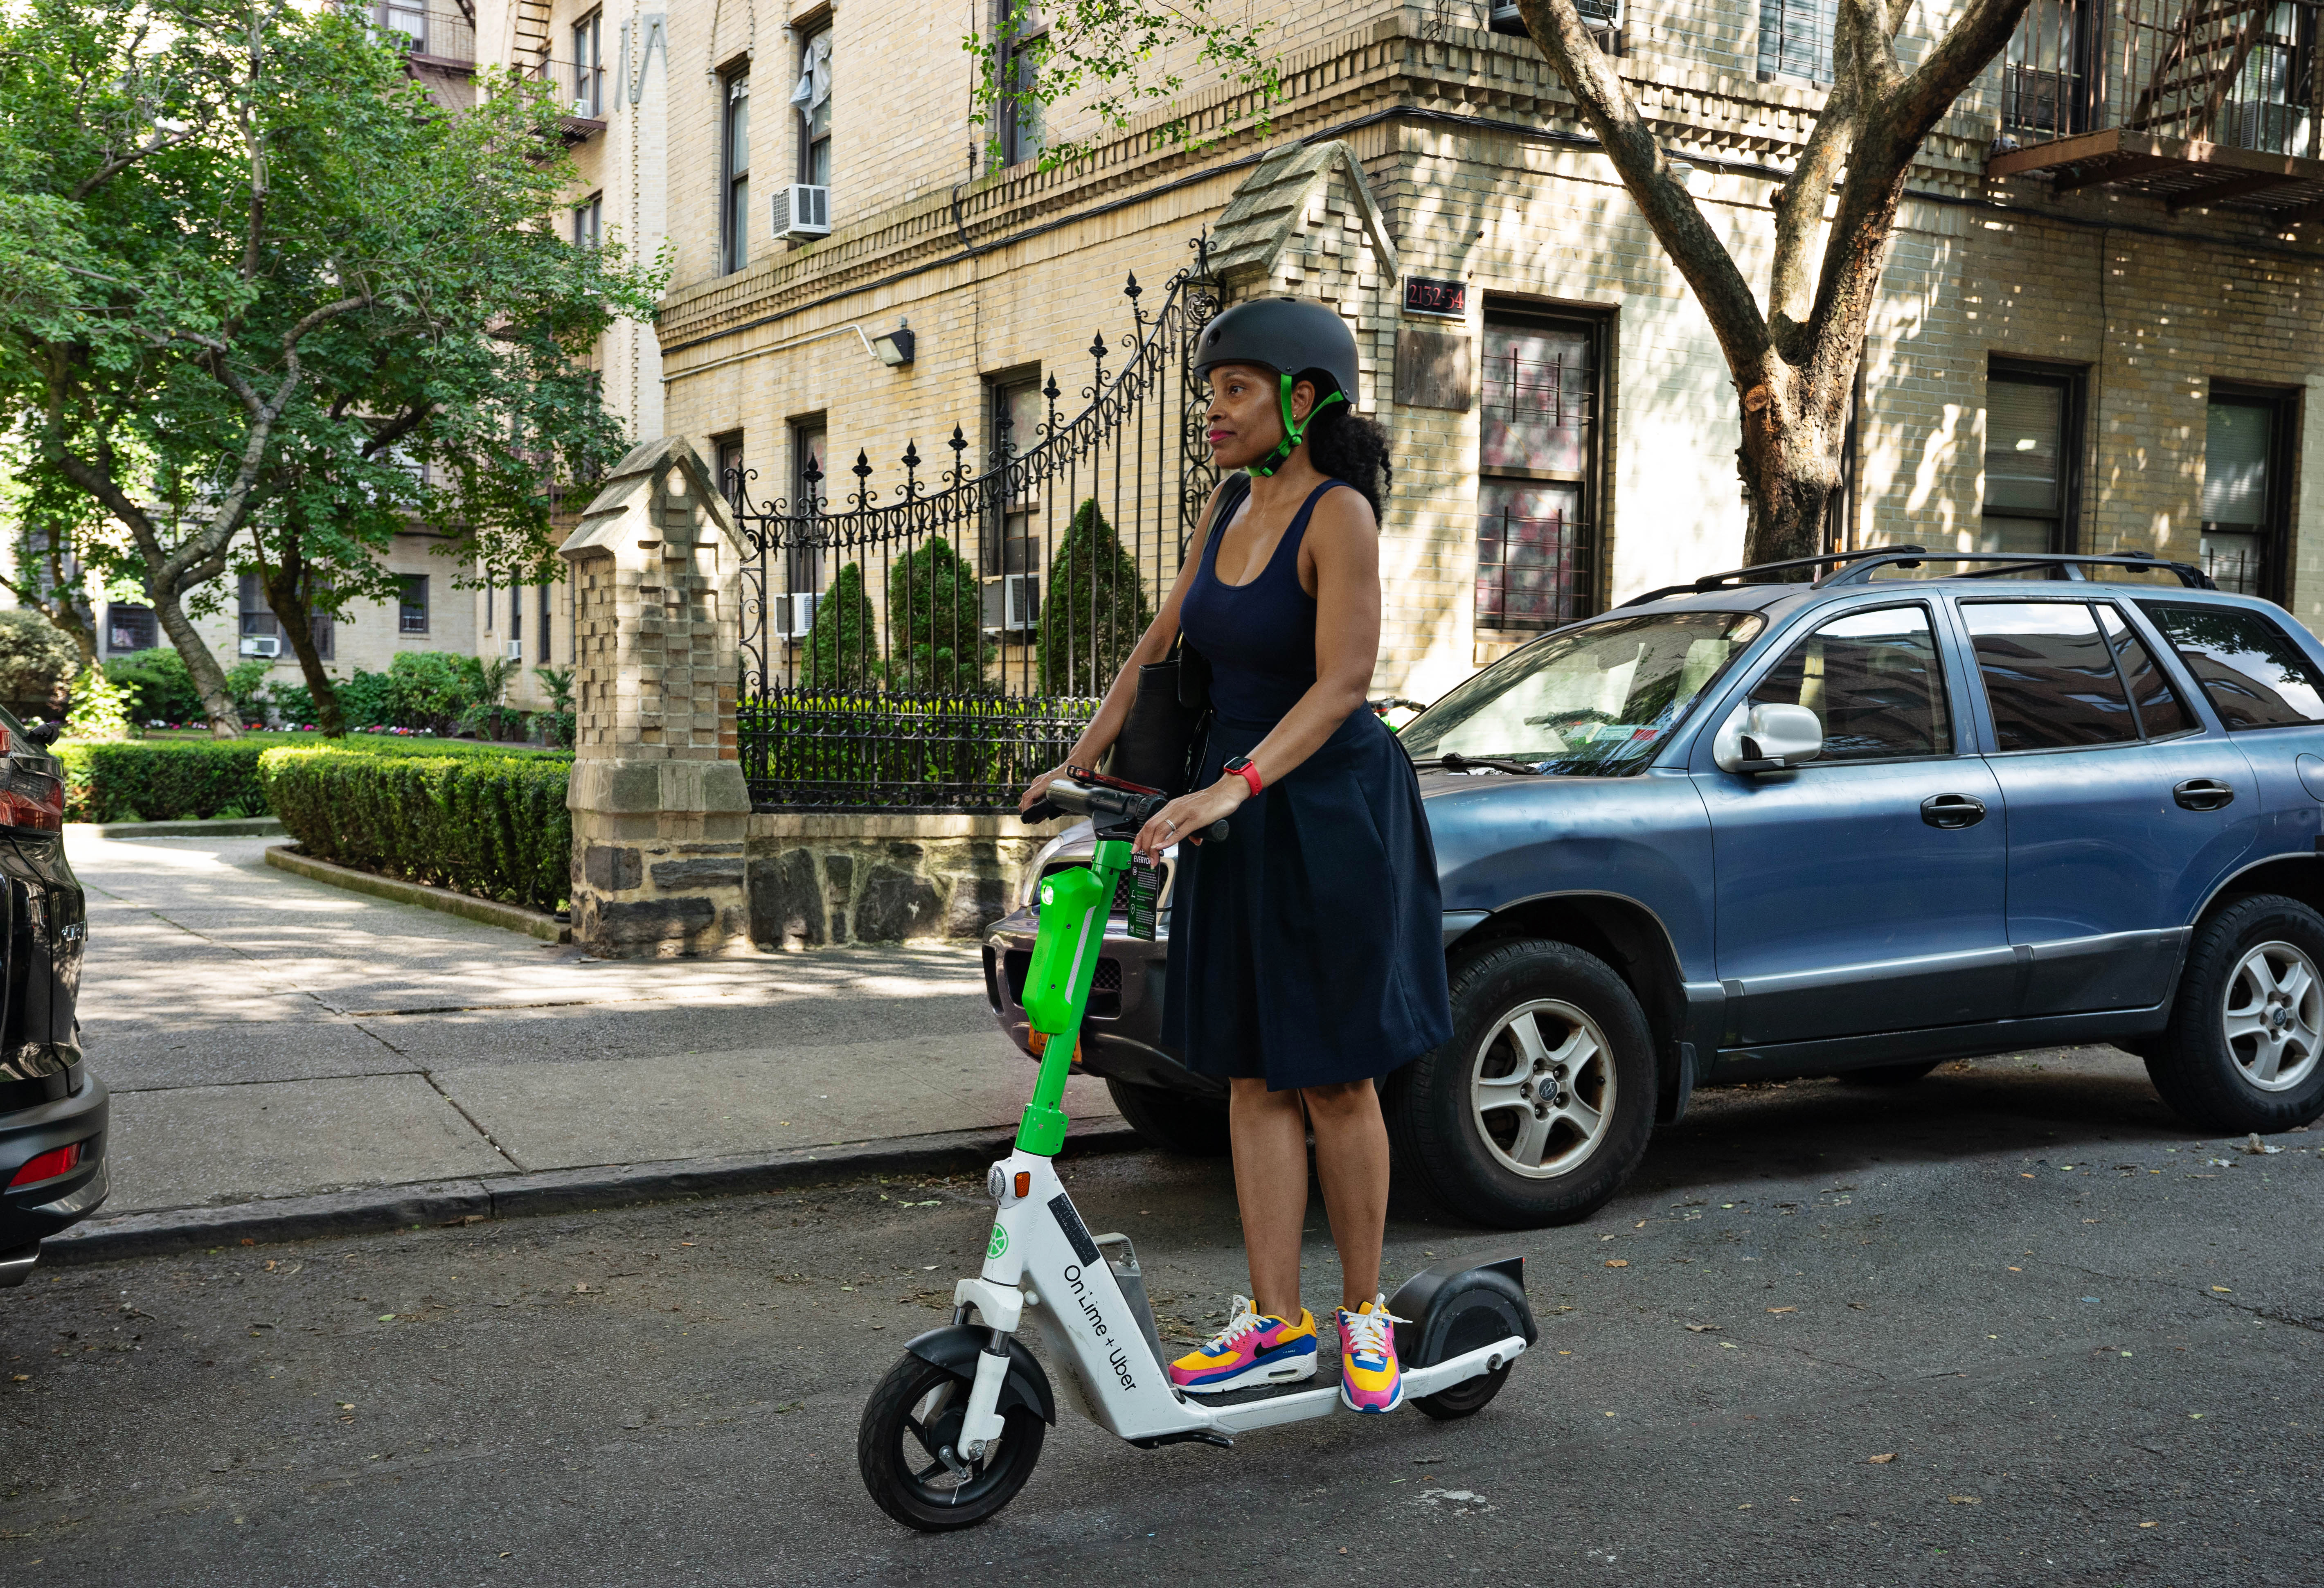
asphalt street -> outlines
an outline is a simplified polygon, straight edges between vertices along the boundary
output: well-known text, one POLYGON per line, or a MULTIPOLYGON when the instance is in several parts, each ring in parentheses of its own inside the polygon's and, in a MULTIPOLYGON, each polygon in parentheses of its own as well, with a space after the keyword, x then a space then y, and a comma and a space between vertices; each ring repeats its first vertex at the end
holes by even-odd
MULTIPOLYGON (((2099 1050, 1984 1061, 1886 1094, 1810 1082, 1707 1094, 1608 1210, 1569 1230, 1494 1234, 1404 1199, 1393 1208, 1387 1266, 1397 1278, 1437 1259, 1525 1253, 1543 1338, 1492 1406, 1463 1423, 1342 1417, 1245 1436, 1232 1452, 1188 1445, 1144 1454, 1067 1420, 1014 1506, 983 1528, 933 1538, 896 1528, 863 1496, 853 1451, 863 1397, 912 1333, 942 1321, 952 1282, 981 1252, 989 1217, 980 1182, 906 1179, 60 1270, 0 1297, 0 1578, 30 1584, 860 1583, 982 1580, 1044 1583, 1395 1580, 1434 1583, 2250 1584, 2316 1583, 2324 1497, 2323 1130, 2276 1137, 2264 1156, 2177 1127, 2126 1057, 2099 1050)), ((1207 1329, 1245 1282, 1224 1166, 1137 1154, 1066 1166, 1088 1224, 1136 1235, 1167 1334, 1207 1329)), ((1310 1220, 1314 1303, 1337 1290, 1319 1206, 1310 1220)))

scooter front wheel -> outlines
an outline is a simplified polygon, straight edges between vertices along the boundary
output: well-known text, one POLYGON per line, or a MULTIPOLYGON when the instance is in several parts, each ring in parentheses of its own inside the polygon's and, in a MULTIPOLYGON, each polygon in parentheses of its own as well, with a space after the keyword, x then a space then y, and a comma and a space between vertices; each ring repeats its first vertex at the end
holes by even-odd
POLYGON ((893 1366, 876 1387, 862 1414, 858 1440, 859 1468, 871 1497, 891 1519, 918 1530, 938 1532, 973 1526, 997 1513, 1012 1500, 1032 1473, 1047 1427, 1038 1412, 1019 1406, 1003 1412, 1005 1432, 997 1448, 977 1463, 964 1462, 956 1452, 971 1386, 943 1367, 908 1353, 893 1366))

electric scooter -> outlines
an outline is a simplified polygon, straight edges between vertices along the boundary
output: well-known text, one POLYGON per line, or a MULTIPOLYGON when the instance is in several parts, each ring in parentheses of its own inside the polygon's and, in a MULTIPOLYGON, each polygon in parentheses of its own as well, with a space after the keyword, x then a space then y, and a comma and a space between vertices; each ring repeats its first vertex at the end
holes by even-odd
MULTIPOLYGON (((1079 773, 1050 783, 1047 802, 1060 813, 1092 817, 1099 839, 1092 865, 1044 877, 1038 888, 1039 925, 1022 996, 1041 1063, 1011 1155, 990 1167, 986 1188, 998 1205, 981 1276, 956 1283, 953 1323, 915 1337, 873 1391, 859 1425, 858 1464, 872 1498, 894 1519, 924 1532, 956 1529, 991 1518, 1016 1497, 1033 1470, 1059 1399, 1039 1361, 1017 1335, 1028 1322, 1039 1332, 1069 1407, 1141 1449, 1194 1441, 1230 1448, 1238 1434, 1342 1411, 1339 1386, 1287 1392, 1248 1390, 1205 1405, 1172 1385, 1135 1250, 1127 1234, 1090 1234, 1052 1167, 1068 1124, 1061 1105, 1116 887, 1132 866, 1131 841, 1167 796, 1112 786, 1079 773)), ((1480 1265, 1440 1264, 1409 1279, 1389 1301, 1406 1402, 1437 1420, 1467 1417, 1489 1403, 1538 1333, 1524 1289, 1522 1257, 1480 1265)), ((1202 836, 1212 843, 1227 838, 1223 820, 1202 836)))

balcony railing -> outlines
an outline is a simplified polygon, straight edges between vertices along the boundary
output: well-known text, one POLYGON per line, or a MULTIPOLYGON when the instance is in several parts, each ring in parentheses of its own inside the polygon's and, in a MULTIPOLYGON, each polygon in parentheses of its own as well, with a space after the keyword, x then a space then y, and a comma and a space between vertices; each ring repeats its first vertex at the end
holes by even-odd
POLYGON ((530 76, 546 88, 561 112, 560 128, 567 143, 577 143, 603 130, 608 108, 607 73, 602 66, 567 60, 542 60, 531 68, 530 76))
POLYGON ((1988 166, 1988 175, 2046 174, 2059 192, 2107 184, 2146 191, 2173 210, 2225 206, 2276 212, 2286 225, 2316 217, 2306 213, 2324 201, 2324 60, 2317 49, 2324 0, 2033 0, 2000 67, 2002 141, 1988 166))
POLYGON ((475 60, 475 32, 472 6, 458 0, 378 0, 365 8, 374 26, 383 33, 402 35, 408 53, 438 61, 472 63, 475 60))

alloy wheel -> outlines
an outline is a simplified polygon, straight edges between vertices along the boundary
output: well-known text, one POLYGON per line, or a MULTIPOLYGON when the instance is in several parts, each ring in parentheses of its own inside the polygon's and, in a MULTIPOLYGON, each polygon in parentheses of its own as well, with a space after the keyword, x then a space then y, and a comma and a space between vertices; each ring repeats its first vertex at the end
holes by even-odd
POLYGON ((1578 1168, 1591 1158, 1608 1131, 1614 1108, 1616 1082, 1610 1043, 1595 1021, 1573 1004, 1559 1000, 1536 1000, 1518 1004, 1501 1018, 1478 1046, 1471 1069, 1471 1095, 1476 1128, 1500 1167, 1527 1178, 1554 1178, 1578 1168))
POLYGON ((2245 1081, 2264 1092, 2289 1092, 2305 1082, 2324 1055, 2324 982, 2308 954, 2291 944, 2273 939, 2253 946, 2244 954, 2228 979, 2221 1021, 2229 1051, 2245 1081))

